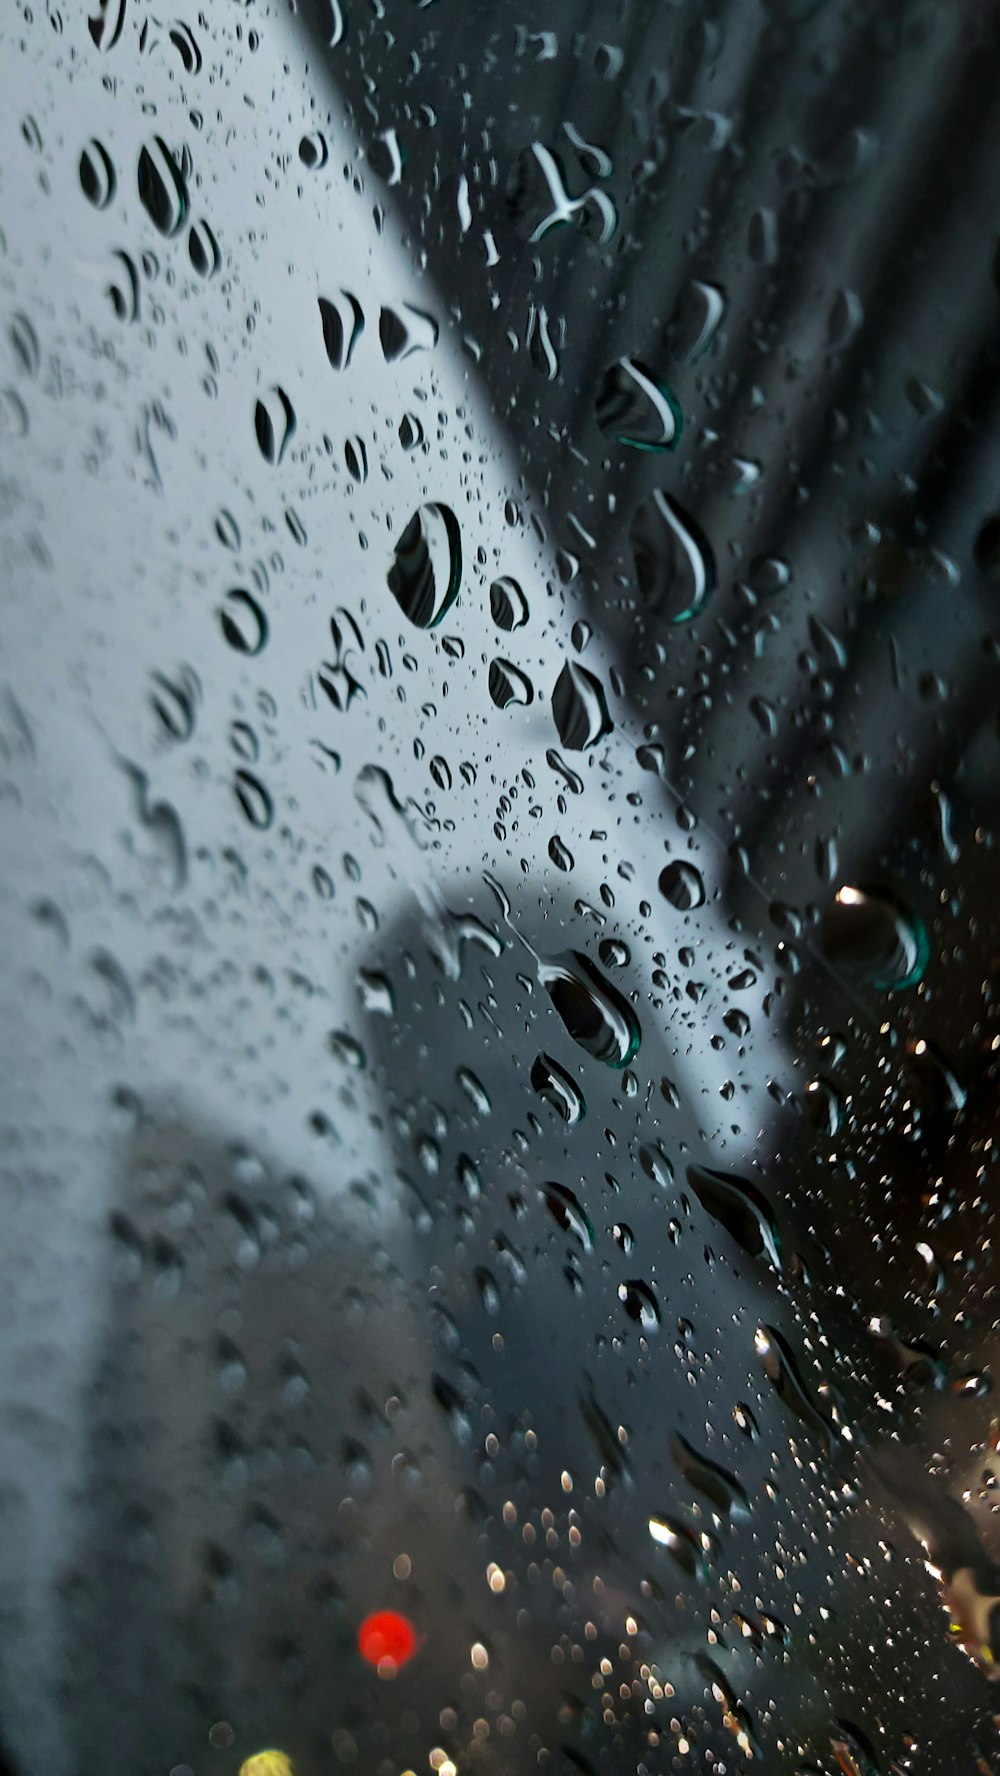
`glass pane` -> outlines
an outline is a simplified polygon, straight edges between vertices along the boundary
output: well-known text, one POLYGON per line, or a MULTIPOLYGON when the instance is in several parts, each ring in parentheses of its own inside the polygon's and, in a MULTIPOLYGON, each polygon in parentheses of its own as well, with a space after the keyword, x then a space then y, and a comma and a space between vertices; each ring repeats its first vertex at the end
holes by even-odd
POLYGON ((998 10, 931 0, 557 0, 539 18, 476 0, 263 0, 155 16, 145 0, 39 1, 0 18, 0 425, 3 1229, 0 1370, 0 1754, 20 1776, 309 1776, 353 1767, 376 1776, 766 1770, 863 1776, 1000 1769, 997 1485, 995 1179, 1000 498, 996 482, 998 10))

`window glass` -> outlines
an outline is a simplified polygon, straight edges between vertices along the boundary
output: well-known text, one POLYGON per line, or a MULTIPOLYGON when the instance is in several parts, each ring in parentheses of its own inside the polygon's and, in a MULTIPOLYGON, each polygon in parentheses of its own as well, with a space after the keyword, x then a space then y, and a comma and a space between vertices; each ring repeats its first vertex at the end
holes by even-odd
POLYGON ((772 1771, 857 1776, 1000 1770, 996 1194, 995 1172, 1000 491, 997 480, 997 9, 935 0, 556 0, 540 13, 477 0, 226 0, 180 16, 144 0, 17 0, 0 18, 0 885, 3 1221, 0 1249, 0 1754, 20 1776, 270 1776, 772 1771))

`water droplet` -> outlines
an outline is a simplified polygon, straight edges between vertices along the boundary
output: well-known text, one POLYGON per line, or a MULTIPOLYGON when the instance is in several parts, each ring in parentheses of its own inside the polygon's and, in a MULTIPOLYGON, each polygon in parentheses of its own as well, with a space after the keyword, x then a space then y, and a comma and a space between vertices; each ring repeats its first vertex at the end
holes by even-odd
POLYGON ((29 421, 27 408, 21 398, 13 388, 2 388, 0 392, 0 441, 26 437, 28 431, 29 421))
POLYGON ((582 1092, 566 1069, 546 1053, 542 1052, 536 1056, 531 1069, 531 1084, 536 1093, 553 1108, 568 1127, 576 1126, 586 1114, 586 1102, 582 1092))
POLYGON ((169 40, 177 52, 188 75, 196 75, 201 71, 203 60, 201 49, 189 26, 183 21, 177 20, 169 29, 169 40))
POLYGON ((364 314, 360 302, 348 291, 342 290, 335 302, 320 296, 318 303, 321 320, 324 346, 329 362, 334 369, 341 371, 349 366, 352 354, 365 328, 364 314))
POLYGON ((273 801, 268 791, 255 776, 243 769, 235 773, 233 788, 240 806, 250 825, 260 830, 265 830, 271 826, 274 816, 273 801))
POLYGON ((325 137, 321 131, 306 132, 299 141, 298 154, 301 164, 309 171, 320 170, 327 164, 329 157, 329 148, 325 137))
POLYGON ((569 1035, 591 1056, 616 1069, 625 1068, 639 1050, 641 1031, 635 1012, 619 991, 607 981, 585 953, 568 949, 555 957, 537 959, 538 976, 569 1035))
POLYGON ((750 1515, 749 1499, 743 1487, 727 1470, 707 1456, 696 1451, 680 1433, 674 1432, 670 1438, 670 1449, 673 1459, 686 1480, 709 1499, 720 1514, 735 1517, 746 1517, 750 1515))
POLYGON ((458 1067, 456 1074, 456 1080, 470 1104, 479 1116, 488 1116, 492 1110, 492 1104, 487 1092, 475 1073, 469 1067, 458 1067))
POLYGON ((617 1293, 629 1318, 638 1323, 645 1332, 655 1330, 660 1324, 660 1312, 658 1304, 650 1286, 641 1279, 631 1279, 619 1284, 617 1293))
POLYGON ((686 1525, 661 1512, 648 1519, 648 1530, 653 1541, 671 1554, 688 1577, 700 1582, 704 1581, 709 1571, 708 1554, 712 1539, 705 1535, 700 1535, 686 1525))
POLYGON ((547 847, 549 856, 554 865, 565 872, 573 871, 574 865, 574 859, 571 852, 557 835, 553 835, 550 839, 547 847))
POLYGON ((490 590, 490 606, 492 618, 497 627, 509 633, 525 625, 528 619, 528 604, 519 582, 508 576, 501 576, 492 583, 490 590))
POLYGON ((258 655, 266 644, 269 631, 267 617, 257 600, 246 589, 236 588, 229 591, 219 611, 219 619, 223 634, 229 645, 237 651, 252 656, 258 655))
POLYGON ((151 220, 160 233, 168 237, 174 236, 182 226, 188 213, 188 195, 186 183, 180 168, 162 138, 158 136, 141 149, 138 164, 138 189, 140 200, 151 220))
POLYGON ((640 591, 653 614, 673 624, 685 623, 699 615, 716 587, 716 573, 712 549, 702 531, 672 496, 658 489, 637 507, 630 528, 630 539, 640 591))
POLYGON ((552 691, 552 709, 560 739, 567 750, 587 750, 613 730, 603 687, 595 675, 575 662, 567 661, 560 672, 552 691))
POLYGON ((705 1211, 725 1229, 743 1250, 753 1257, 765 1255, 778 1271, 782 1269, 777 1223, 769 1203, 758 1186, 748 1179, 712 1169, 694 1165, 687 1168, 687 1180, 705 1211))
POLYGON ((921 982, 929 959, 929 940, 924 924, 887 890, 873 887, 844 885, 823 915, 821 934, 823 950, 833 965, 866 978, 873 986, 886 990, 902 990, 921 982))
POLYGON ((224 547, 234 552, 240 550, 241 538, 239 527, 233 515, 227 509, 221 509, 214 520, 214 526, 217 537, 224 547))
POLYGON ((92 42, 101 53, 108 53, 119 41, 124 25, 126 13, 126 0, 98 0, 95 10, 88 18, 88 29, 92 42))
POLYGON ((132 258, 124 251, 116 251, 112 254, 113 266, 113 279, 106 291, 116 317, 126 323, 139 319, 140 289, 138 272, 132 258))
POLYGON ((398 434, 403 450, 409 452, 421 445, 424 439, 424 431, 420 419, 415 415, 407 412, 399 423, 398 434))
POLYGON ((315 14, 317 30, 323 41, 330 47, 335 47, 343 40, 346 30, 341 0, 316 0, 315 14))
POLYGON ((458 596, 461 578, 461 538, 457 519, 449 506, 431 502, 420 507, 410 520, 395 546, 394 561, 388 575, 389 588, 404 615, 418 628, 429 629, 437 625, 458 596))
POLYGON ((368 461, 366 445, 360 436, 356 435, 347 440, 345 447, 345 461, 348 472, 355 482, 364 483, 368 477, 368 461))
POLYGON ((207 280, 216 274, 221 264, 221 252, 214 232, 203 219, 191 225, 188 237, 188 250, 191 263, 198 275, 207 280))
POLYGON ((166 735, 172 740, 180 743, 189 739, 194 731, 197 705, 200 697, 200 686, 197 676, 188 668, 184 668, 172 679, 159 672, 153 672, 150 701, 166 735))
POLYGON ((395 994, 390 979, 378 969, 361 969, 358 974, 357 982, 363 1009, 373 1014, 392 1016, 395 1012, 395 994))
POLYGON ((25 375, 32 379, 37 376, 40 363, 40 350, 36 332, 28 316, 20 312, 13 315, 9 329, 10 342, 20 368, 25 375))
POLYGON ((589 1254, 593 1251, 594 1230, 582 1206, 573 1192, 557 1182, 546 1182, 541 1187, 541 1194, 550 1213, 560 1228, 572 1235, 584 1252, 589 1254))
POLYGON ((675 448, 681 437, 683 422, 680 406, 666 385, 656 381, 652 372, 633 359, 624 356, 604 373, 595 406, 597 424, 603 434, 614 437, 620 443, 644 450, 653 451, 675 448))
POLYGON ((386 363, 393 363, 418 351, 431 350, 437 344, 439 333, 438 324, 432 315, 403 302, 397 309, 386 306, 381 309, 379 321, 379 339, 386 363))
POLYGON ((509 662, 496 658, 489 664, 488 687, 491 699, 498 708, 504 709, 512 705, 528 706, 532 703, 534 695, 533 688, 527 676, 509 662))
POLYGON ((106 209, 112 201, 116 191, 116 175, 109 155, 98 139, 92 138, 82 150, 79 165, 79 175, 82 190, 90 203, 99 210, 106 209))
POLYGON ((762 1326, 754 1335, 754 1347, 767 1376, 778 1395, 810 1430, 819 1437, 828 1453, 832 1445, 832 1435, 829 1423, 816 1406, 800 1374, 796 1360, 784 1337, 773 1326, 762 1326))
POLYGON ((704 905, 706 894, 703 878, 697 868, 687 860, 675 859, 668 863, 661 872, 658 881, 659 892, 679 911, 688 911, 704 905))
POLYGON ((364 1071, 367 1065, 367 1059, 363 1044, 348 1031, 342 1029, 329 1032, 327 1042, 330 1052, 339 1063, 354 1071, 364 1071))
POLYGON ((670 334, 674 349, 690 366, 695 363, 710 349, 725 311, 725 295, 719 286, 692 280, 682 296, 670 325, 670 334))
POLYGON ((601 962, 608 967, 624 967, 630 962, 630 952, 627 944, 622 939, 609 937, 601 939, 598 952, 601 962))
POLYGON ((256 402, 254 420, 256 436, 261 453, 268 463, 275 465, 281 462, 288 444, 296 431, 296 414, 287 393, 279 386, 275 385, 265 396, 256 402))
POLYGON ((805 1108, 810 1121, 817 1131, 828 1136, 835 1136, 843 1125, 844 1107, 842 1096, 830 1082, 819 1076, 808 1082, 805 1089, 805 1108))

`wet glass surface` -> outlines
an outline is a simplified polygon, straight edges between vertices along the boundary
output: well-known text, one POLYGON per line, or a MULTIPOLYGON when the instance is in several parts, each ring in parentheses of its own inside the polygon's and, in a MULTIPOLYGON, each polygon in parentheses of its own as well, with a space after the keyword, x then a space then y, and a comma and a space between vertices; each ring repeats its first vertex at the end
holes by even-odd
POLYGON ((881 1776, 1000 1771, 996 1185, 1000 619, 998 246, 1000 9, 988 2, 558 0, 536 15, 451 0, 234 0, 177 18, 140 0, 41 1, 0 17, 0 763, 3 1237, 0 1243, 0 1759, 21 1776, 270 1776, 744 1771, 881 1776))

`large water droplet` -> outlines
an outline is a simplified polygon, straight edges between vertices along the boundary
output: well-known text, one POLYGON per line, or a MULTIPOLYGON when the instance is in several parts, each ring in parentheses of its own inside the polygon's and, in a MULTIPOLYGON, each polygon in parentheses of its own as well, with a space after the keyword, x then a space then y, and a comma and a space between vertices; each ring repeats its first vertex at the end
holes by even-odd
POLYGON ((660 1309, 650 1286, 641 1279, 630 1279, 618 1285, 618 1296, 630 1318, 640 1325, 645 1332, 655 1330, 660 1324, 660 1309))
POLYGON ((784 1337, 773 1326, 762 1326, 754 1335, 754 1347, 767 1376, 778 1395, 813 1433, 818 1436, 828 1453, 832 1445, 832 1434, 829 1422, 820 1412, 799 1372, 796 1360, 784 1337))
POLYGON ((688 911, 704 905, 706 894, 703 878, 697 868, 688 860, 676 859, 668 863, 661 872, 658 881, 659 891, 679 911, 688 911))
POLYGON ((221 264, 221 253, 218 242, 211 227, 202 219, 191 226, 188 237, 188 250, 191 263, 196 272, 206 280, 215 275, 221 264))
POLYGON ((498 708, 504 709, 512 705, 530 705, 533 700, 534 692, 530 681, 524 673, 507 661, 497 658, 492 661, 489 668, 488 686, 491 699, 498 708))
POLYGON ((674 1432, 670 1439, 671 1455, 686 1480, 708 1498, 720 1514, 737 1517, 750 1515, 750 1506, 747 1494, 735 1477, 709 1457, 696 1451, 680 1433, 674 1432))
POLYGON ((552 710, 561 741, 568 750, 587 750, 613 729, 603 688, 596 676, 575 662, 567 661, 557 679, 552 691, 552 710))
POLYGON ((389 588, 405 616, 418 628, 431 629, 439 623, 458 595, 461 578, 461 537, 457 520, 450 507, 440 503, 429 503, 420 507, 410 520, 395 546, 394 561, 388 575, 389 588))
POLYGON ((499 629, 510 632, 524 625, 528 618, 528 604, 519 582, 508 576, 501 576, 492 583, 490 590, 490 604, 492 619, 499 629))
POLYGON ((696 523, 672 496, 658 489, 637 507, 631 523, 629 536, 641 593, 653 614, 673 624, 690 621, 701 612, 715 588, 716 572, 712 547, 696 523))
POLYGON ((538 975, 568 1033, 588 1054, 617 1070, 626 1067, 638 1051, 642 1033, 635 1012, 619 991, 607 981, 585 953, 568 950, 556 956, 538 961, 538 975))
POLYGON ((557 1182, 546 1182, 541 1187, 542 1195, 549 1210, 558 1225, 573 1236, 586 1253, 593 1252, 594 1230, 582 1206, 573 1192, 557 1182))
POLYGON ((186 183, 180 168, 162 138, 158 136, 141 149, 138 164, 138 189, 140 201, 158 231, 168 237, 175 235, 183 225, 188 209, 188 196, 186 183))
POLYGON ((276 385, 256 402, 254 420, 256 436, 260 450, 266 461, 273 465, 279 464, 296 429, 296 416, 291 400, 283 389, 276 385))
POLYGON ((386 363, 393 363, 418 351, 431 349, 436 345, 439 334, 438 324, 432 315, 403 302, 398 309, 382 307, 379 321, 379 338, 386 363))
POLYGON ((824 952, 834 966, 864 977, 874 986, 887 990, 901 990, 921 982, 929 959, 929 940, 924 924, 888 891, 873 887, 844 885, 822 917, 821 938, 824 952))
POLYGON ((749 1255, 756 1257, 765 1254, 777 1270, 781 1270, 777 1222, 769 1203, 759 1188, 749 1180, 713 1169, 693 1165, 687 1169, 687 1179, 706 1212, 716 1220, 749 1255))
POLYGON ((324 347, 331 366, 338 370, 346 369, 350 362, 353 351, 364 330, 365 322, 361 304, 349 291, 342 290, 335 302, 320 296, 318 303, 322 327, 324 347))
POLYGON ((656 382, 652 372, 635 360, 624 357, 606 371, 602 379, 595 406, 596 420, 601 432, 623 444, 650 451, 673 449, 680 440, 683 422, 680 406, 666 385, 656 382))
POLYGON ((79 164, 80 181, 83 192, 94 207, 102 211, 109 206, 115 194, 116 180, 113 164, 106 150, 98 139, 92 138, 83 149, 79 164))

